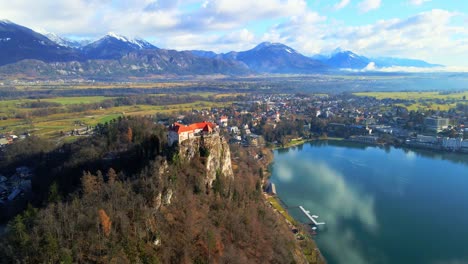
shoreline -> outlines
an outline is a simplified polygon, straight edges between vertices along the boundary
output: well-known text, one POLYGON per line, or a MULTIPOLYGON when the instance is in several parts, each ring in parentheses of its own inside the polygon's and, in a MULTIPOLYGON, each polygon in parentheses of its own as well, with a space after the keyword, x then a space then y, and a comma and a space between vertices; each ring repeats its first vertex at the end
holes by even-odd
POLYGON ((293 218, 281 203, 282 203, 277 195, 271 195, 264 192, 264 196, 265 200, 269 203, 273 210, 279 214, 284 220, 289 227, 290 227, 291 231, 296 230, 295 236, 297 243, 308 263, 315 264, 323 264, 327 263, 312 235, 307 231, 305 230, 304 223, 302 223, 293 218))
MULTIPOLYGON (((280 214, 289 226, 293 226, 300 230, 300 233, 307 241, 309 248, 306 248, 301 245, 302 252, 310 263, 327 263, 312 235, 305 231, 301 223, 292 217, 286 209, 278 195, 279 194, 273 195, 264 192, 264 196, 266 200, 272 207, 275 210, 280 214), (318 251, 319 256, 313 254, 318 251), (313 249, 310 251, 310 245, 313 249)), ((362 142, 350 141, 343 138, 329 137, 325 138, 321 137, 319 138, 295 140, 283 147, 279 146, 273 146, 268 149, 272 152, 273 158, 266 171, 264 182, 265 184, 271 177, 271 170, 270 166, 274 163, 274 150, 286 149, 303 145, 307 143, 323 141, 339 141, 359 144, 363 146, 377 147, 379 148, 392 147, 398 149, 413 151, 428 151, 434 154, 467 154, 465 153, 452 152, 421 148, 415 148, 410 146, 387 144, 383 145, 371 144, 362 142)))
MULTIPOLYGON (((296 240, 304 256, 309 263, 322 264, 327 263, 312 235, 304 229, 304 223, 302 223, 293 218, 285 207, 282 201, 277 194, 270 194, 266 192, 263 192, 265 200, 284 220, 291 229, 291 231, 295 229, 299 231, 295 234, 296 240)), ((266 173, 263 184, 264 186, 266 182, 268 182, 271 177, 271 170, 270 168, 274 161, 274 150, 281 149, 285 149, 302 145, 306 143, 324 139, 302 139, 283 147, 275 147, 267 148, 272 153, 273 158, 266 168, 266 173)))
MULTIPOLYGON (((390 148, 400 149, 406 151, 412 151, 424 156, 424 152, 442 155, 457 155, 464 156, 468 153, 460 152, 455 152, 436 149, 409 146, 409 145, 380 144, 375 144, 353 141, 342 138, 329 137, 325 138, 319 138, 295 140, 289 144, 282 147, 280 146, 274 146, 269 148, 273 155, 272 163, 267 167, 267 174, 264 181, 267 182, 271 177, 272 172, 270 167, 274 161, 274 150, 280 150, 303 145, 307 143, 325 141, 338 141, 358 144, 365 147, 390 148)), ((272 195, 265 192, 265 198, 271 205, 285 220, 288 224, 290 223, 299 229, 304 236, 310 240, 313 246, 320 254, 320 262, 311 262, 317 260, 315 257, 311 260, 305 252, 303 247, 303 252, 307 259, 312 263, 326 263, 326 261, 319 249, 313 238, 313 236, 304 231, 301 223, 293 218, 289 213, 286 206, 283 206, 282 202, 278 194, 272 195)))
POLYGON ((408 150, 415 151, 421 150, 423 151, 427 151, 434 154, 447 154, 464 155, 468 155, 468 152, 456 151, 452 151, 448 149, 443 149, 426 147, 422 146, 414 146, 406 144, 399 144, 377 143, 379 144, 358 141, 350 140, 345 138, 337 137, 316 137, 318 138, 308 139, 295 140, 295 142, 286 144, 285 146, 274 146, 269 149, 273 150, 288 149, 288 148, 295 147, 308 143, 312 142, 325 141, 339 141, 359 144, 365 146, 380 147, 378 148, 392 147, 398 149, 408 150))
POLYGON ((316 138, 306 139, 294 140, 291 141, 295 141, 289 143, 284 146, 274 146, 270 148, 272 150, 287 149, 287 148, 299 146, 307 143, 319 141, 329 141, 327 140, 334 141, 342 141, 346 142, 347 140, 343 138, 337 137, 318 137, 316 138))

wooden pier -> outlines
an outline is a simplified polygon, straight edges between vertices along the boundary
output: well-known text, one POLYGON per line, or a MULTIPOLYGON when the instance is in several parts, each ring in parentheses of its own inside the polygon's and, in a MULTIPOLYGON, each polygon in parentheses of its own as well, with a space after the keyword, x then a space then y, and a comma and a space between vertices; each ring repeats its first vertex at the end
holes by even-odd
POLYGON ((317 222, 316 218, 318 218, 318 216, 314 215, 310 215, 310 211, 305 210, 302 206, 299 206, 299 207, 304 214, 317 226, 319 225, 323 225, 326 223, 324 222, 317 222))

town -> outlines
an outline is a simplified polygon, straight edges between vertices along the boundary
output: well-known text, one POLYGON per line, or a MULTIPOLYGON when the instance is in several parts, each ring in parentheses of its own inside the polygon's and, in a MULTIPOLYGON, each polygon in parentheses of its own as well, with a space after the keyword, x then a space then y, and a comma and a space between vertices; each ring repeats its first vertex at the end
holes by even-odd
MULTIPOLYGON (((350 94, 252 94, 241 96, 239 100, 222 107, 214 107, 174 113, 156 113, 153 117, 154 122, 167 127, 167 138, 170 145, 191 138, 214 133, 220 133, 228 139, 229 143, 249 147, 265 146, 270 148, 283 147, 300 144, 310 140, 323 139, 337 139, 373 145, 390 145, 399 147, 431 149, 433 151, 444 151, 468 153, 468 121, 467 106, 462 104, 447 111, 408 111, 405 107, 400 105, 404 100, 387 99, 379 100, 369 96, 358 96, 350 94)), ((0 203, 9 203, 21 195, 29 194, 31 172, 23 173, 28 168, 18 167, 16 173, 8 177, 0 176, 0 203)), ((25 139, 31 136, 28 132, 17 135, 11 133, 0 135, 0 152, 8 145, 25 139)), ((69 132, 61 133, 62 137, 72 136, 85 137, 93 135, 96 128, 80 123, 77 128, 69 132)), ((254 151, 250 154, 255 158, 261 159, 262 155, 254 151)))
MULTIPOLYGON (((436 150, 452 151, 468 153, 468 127, 464 127, 468 122, 466 106, 445 111, 408 111, 405 107, 394 105, 399 102, 395 100, 378 100, 371 97, 351 96, 347 94, 339 95, 254 95, 241 102, 235 102, 230 107, 198 110, 177 117, 177 124, 190 124, 192 120, 214 122, 230 138, 230 142, 245 145, 264 145, 284 147, 296 141, 315 139, 338 138, 362 143, 426 148, 436 150)), ((162 117, 159 122, 168 126, 172 124, 162 117)))

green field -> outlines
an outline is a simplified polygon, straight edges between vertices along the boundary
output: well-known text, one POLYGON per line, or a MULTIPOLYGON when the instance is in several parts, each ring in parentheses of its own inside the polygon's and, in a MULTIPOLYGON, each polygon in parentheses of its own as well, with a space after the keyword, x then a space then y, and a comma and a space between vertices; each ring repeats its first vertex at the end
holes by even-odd
POLYGON ((63 105, 80 104, 98 103, 107 99, 111 99, 114 97, 96 96, 86 96, 84 97, 61 97, 53 98, 41 99, 41 101, 59 103, 63 105))
POLYGON ((433 99, 450 100, 452 99, 457 100, 463 100, 463 96, 468 97, 468 91, 463 92, 446 94, 442 94, 438 92, 368 92, 354 93, 354 95, 361 96, 366 96, 373 97, 380 100, 383 99, 392 99, 415 100, 435 100, 433 99))
POLYGON ((432 110, 447 111, 451 109, 456 107, 456 104, 454 103, 445 104, 431 103, 415 103, 413 104, 396 104, 396 105, 404 107, 408 110, 410 111, 425 110, 432 110))
POLYGON ((466 99, 468 96, 468 90, 463 92, 445 94, 437 92, 370 92, 354 93, 354 95, 360 96, 364 96, 373 97, 379 100, 386 99, 393 99, 406 100, 408 103, 398 103, 394 105, 405 107, 410 111, 425 110, 432 110, 447 111, 456 107, 457 103, 468 103, 466 99))
POLYGON ((197 101, 190 103, 166 105, 162 106, 148 105, 139 105, 123 106, 94 110, 89 110, 82 112, 67 112, 66 105, 95 103, 112 98, 101 96, 94 96, 90 97, 59 97, 55 98, 41 99, 43 101, 60 103, 62 106, 57 108, 65 110, 55 114, 37 117, 28 117, 28 113, 36 109, 22 108, 21 104, 32 101, 37 101, 32 99, 24 99, 0 101, 0 117, 4 117, 0 122, 0 134, 7 133, 12 133, 19 134, 25 132, 48 138, 58 138, 61 131, 66 132, 85 126, 94 126, 100 123, 104 123, 121 116, 151 116, 157 113, 175 113, 189 111, 193 109, 202 109, 214 107, 221 107, 229 103, 219 103, 207 101, 197 101), (18 118, 19 114, 23 118, 18 118))
POLYGON ((0 100, 0 113, 5 112, 5 109, 12 108, 18 108, 22 104, 30 102, 35 102, 39 101, 48 102, 58 103, 63 105, 80 104, 84 104, 95 103, 114 98, 115 97, 95 96, 84 96, 82 97, 58 97, 54 98, 34 99, 27 99, 5 100, 0 100))

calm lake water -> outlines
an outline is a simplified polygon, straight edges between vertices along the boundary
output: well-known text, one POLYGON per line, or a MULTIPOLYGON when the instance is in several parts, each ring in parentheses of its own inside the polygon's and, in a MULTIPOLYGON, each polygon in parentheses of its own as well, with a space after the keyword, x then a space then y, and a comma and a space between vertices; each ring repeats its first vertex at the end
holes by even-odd
MULTIPOLYGON (((325 141, 276 151, 271 179, 276 185, 278 196, 290 207, 302 205, 307 210, 319 216, 319 220, 327 223, 315 239, 329 264, 403 263, 419 264, 449 264, 468 263, 468 155, 448 153, 438 154, 429 152, 364 146, 352 143, 325 141)), ((307 219, 298 208, 289 208, 290 213, 298 220, 306 223, 307 219)))

